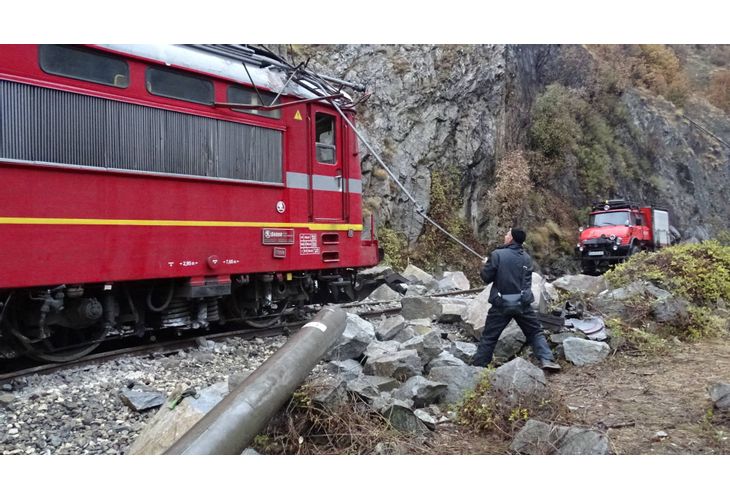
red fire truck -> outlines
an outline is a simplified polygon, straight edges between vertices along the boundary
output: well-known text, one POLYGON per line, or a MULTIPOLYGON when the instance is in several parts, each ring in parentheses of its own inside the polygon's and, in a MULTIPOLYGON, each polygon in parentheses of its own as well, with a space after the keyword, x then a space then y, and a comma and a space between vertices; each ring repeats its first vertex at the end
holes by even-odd
POLYGON ((669 211, 648 206, 641 206, 622 199, 604 200, 593 206, 589 219, 588 228, 579 228, 580 236, 576 248, 576 253, 581 262, 581 266, 585 274, 594 274, 604 272, 612 264, 618 263, 643 250, 655 250, 674 243, 678 236, 676 230, 669 225, 669 211))

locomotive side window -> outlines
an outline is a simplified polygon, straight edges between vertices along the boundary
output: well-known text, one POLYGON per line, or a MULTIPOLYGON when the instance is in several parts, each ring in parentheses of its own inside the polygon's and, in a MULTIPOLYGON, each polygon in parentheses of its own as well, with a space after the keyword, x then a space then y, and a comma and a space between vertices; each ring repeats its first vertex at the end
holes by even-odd
POLYGON ((324 113, 315 113, 315 128, 316 155, 318 163, 336 164, 335 128, 335 117, 324 113))
POLYGON ((127 64, 124 60, 105 54, 81 48, 63 45, 40 45, 39 58, 41 69, 47 73, 121 88, 127 88, 129 81, 129 69, 127 64))
MULTIPOLYGON (((228 102, 249 105, 271 105, 275 97, 274 94, 259 91, 261 97, 261 101, 255 90, 243 87, 233 86, 228 87, 228 102)), ((277 119, 281 117, 279 108, 272 110, 236 108, 231 107, 232 111, 254 114, 277 119)))
POLYGON ((185 74, 172 70, 152 67, 147 69, 146 80, 146 86, 149 93, 156 95, 198 103, 211 105, 213 102, 214 94, 212 82, 206 79, 185 74))

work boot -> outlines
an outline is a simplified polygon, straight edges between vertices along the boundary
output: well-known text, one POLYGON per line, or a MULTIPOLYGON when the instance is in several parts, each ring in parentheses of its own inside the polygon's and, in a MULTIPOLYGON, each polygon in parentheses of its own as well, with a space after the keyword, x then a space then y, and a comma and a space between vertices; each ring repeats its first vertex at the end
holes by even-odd
POLYGON ((557 362, 551 360, 541 359, 540 361, 539 359, 539 364, 540 368, 546 371, 555 372, 557 372, 561 370, 561 369, 560 365, 556 363, 557 362))

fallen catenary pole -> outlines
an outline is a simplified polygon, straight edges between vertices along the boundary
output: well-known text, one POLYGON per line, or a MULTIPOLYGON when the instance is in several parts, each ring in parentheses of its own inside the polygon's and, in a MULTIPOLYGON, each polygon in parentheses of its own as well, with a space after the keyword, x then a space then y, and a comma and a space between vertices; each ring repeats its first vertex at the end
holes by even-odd
POLYGON ((345 330, 347 314, 337 307, 324 307, 314 318, 288 339, 287 343, 266 361, 167 450, 165 454, 185 455, 240 454, 300 385, 315 365, 345 330))

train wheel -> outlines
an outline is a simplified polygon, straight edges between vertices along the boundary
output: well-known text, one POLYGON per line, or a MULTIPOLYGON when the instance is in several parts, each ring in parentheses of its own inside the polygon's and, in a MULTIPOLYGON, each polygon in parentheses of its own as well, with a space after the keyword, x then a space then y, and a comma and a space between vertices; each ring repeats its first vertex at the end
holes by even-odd
POLYGON ((4 322, 7 329, 27 356, 38 361, 56 363, 62 363, 74 361, 88 355, 100 345, 106 335, 105 331, 101 325, 95 325, 87 328, 75 329, 56 326, 47 327, 51 334, 46 338, 39 340, 29 338, 22 333, 23 327, 17 322, 13 309, 4 322))

